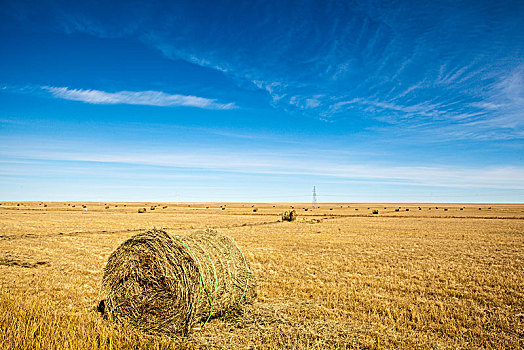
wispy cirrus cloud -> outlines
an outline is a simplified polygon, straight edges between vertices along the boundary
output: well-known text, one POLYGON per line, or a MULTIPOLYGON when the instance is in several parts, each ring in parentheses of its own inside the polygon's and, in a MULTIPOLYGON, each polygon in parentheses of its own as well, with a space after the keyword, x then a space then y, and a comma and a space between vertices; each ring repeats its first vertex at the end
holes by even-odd
POLYGON ((233 103, 220 103, 215 100, 191 95, 169 94, 159 91, 130 91, 108 92, 98 90, 84 89, 71 89, 67 87, 63 87, 43 86, 42 89, 52 94, 52 96, 57 98, 93 104, 125 104, 136 105, 159 106, 165 107, 180 106, 219 110, 237 109, 237 106, 233 103))
MULTIPOLYGON (((258 4, 247 2, 227 1, 201 8, 197 3, 189 5, 177 2, 131 6, 115 3, 108 13, 122 13, 116 18, 101 16, 98 6, 87 3, 79 9, 65 7, 58 12, 58 26, 69 35, 79 32, 110 39, 131 37, 157 50, 170 60, 182 60, 219 73, 242 88, 257 89, 266 92, 270 106, 326 120, 349 119, 366 119, 365 125, 375 127, 378 121, 385 128, 393 128, 392 124, 403 124, 406 128, 428 130, 444 139, 458 135, 470 139, 502 139, 522 137, 521 69, 524 44, 519 35, 524 27, 518 14, 521 7, 504 3, 465 5, 459 2, 445 6, 435 3, 399 1, 398 6, 390 7, 386 1, 362 2, 349 7, 343 2, 310 2, 301 5, 298 12, 292 2, 266 2, 258 4), (242 21, 228 21, 227 18, 242 18, 242 21)), ((235 105, 191 100, 185 97, 170 105, 203 104, 210 108, 230 109, 235 105)), ((67 93, 77 100, 82 94, 67 93)), ((148 99, 154 99, 150 92, 144 92, 148 99)), ((137 102, 140 96, 132 96, 137 102)))
MULTIPOLYGON (((458 188, 483 188, 524 190, 524 174, 522 166, 474 167, 436 165, 421 166, 399 165, 378 165, 358 163, 350 164, 342 164, 337 158, 329 160, 317 159, 312 162, 309 153, 296 153, 291 156, 270 154, 263 152, 229 152, 204 149, 195 149, 186 152, 144 151, 136 150, 132 152, 116 151, 104 154, 88 151, 74 151, 75 147, 69 147, 73 151, 59 150, 43 150, 30 146, 22 148, 18 147, 0 151, 0 163, 25 161, 29 162, 42 161, 57 161, 105 164, 125 164, 131 166, 149 166, 195 170, 199 172, 224 172, 232 174, 287 176, 312 176, 324 179, 336 179, 342 181, 366 181, 377 183, 416 186, 458 188)), ((0 175, 15 175, 9 167, 4 167, 0 175)))

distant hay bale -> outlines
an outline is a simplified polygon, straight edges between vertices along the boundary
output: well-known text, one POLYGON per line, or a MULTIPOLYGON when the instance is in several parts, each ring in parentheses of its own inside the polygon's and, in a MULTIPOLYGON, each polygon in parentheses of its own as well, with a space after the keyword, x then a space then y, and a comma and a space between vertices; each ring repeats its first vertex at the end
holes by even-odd
POLYGON ((378 210, 374 210, 373 209, 372 214, 376 215, 380 213, 379 212, 378 210))
POLYGON ((146 208, 139 208, 138 211, 138 213, 145 213, 146 212, 146 208))
POLYGON ((104 270, 101 291, 102 299, 98 309, 108 318, 151 334, 164 335, 173 335, 188 334, 195 322, 202 321, 207 322, 211 317, 224 315, 239 308, 244 304, 252 302, 256 296, 255 283, 248 260, 232 239, 216 231, 207 229, 182 236, 172 236, 161 230, 154 230, 138 234, 121 244, 111 255, 104 270))
POLYGON ((296 220, 297 215, 295 210, 291 210, 289 211, 285 211, 282 215, 282 221, 291 221, 289 222, 296 220))

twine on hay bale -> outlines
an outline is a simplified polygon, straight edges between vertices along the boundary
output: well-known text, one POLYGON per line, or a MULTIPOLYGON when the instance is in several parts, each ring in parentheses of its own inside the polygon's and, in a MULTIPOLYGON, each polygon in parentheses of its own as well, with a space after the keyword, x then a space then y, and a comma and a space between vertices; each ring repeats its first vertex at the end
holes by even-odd
POLYGON ((102 300, 97 309, 108 318, 131 326, 149 333, 169 335, 188 334, 195 322, 202 321, 206 324, 212 316, 223 316, 247 303, 251 303, 256 296, 255 283, 248 260, 232 239, 216 231, 208 229, 183 236, 172 236, 161 230, 154 230, 138 234, 121 244, 110 256, 104 271, 101 290, 102 300))

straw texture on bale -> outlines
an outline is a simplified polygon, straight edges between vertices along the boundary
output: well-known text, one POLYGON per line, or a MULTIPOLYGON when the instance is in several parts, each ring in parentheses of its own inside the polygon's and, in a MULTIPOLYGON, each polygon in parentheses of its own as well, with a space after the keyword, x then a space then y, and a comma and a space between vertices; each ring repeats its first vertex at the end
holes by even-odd
POLYGON ((224 315, 255 299, 255 279, 251 272, 248 260, 232 239, 216 231, 207 229, 182 236, 171 236, 163 230, 154 230, 138 234, 121 244, 110 256, 104 271, 101 290, 102 299, 99 309, 108 318, 152 334, 177 335, 186 335, 195 323, 201 321, 205 324, 212 317, 224 315))

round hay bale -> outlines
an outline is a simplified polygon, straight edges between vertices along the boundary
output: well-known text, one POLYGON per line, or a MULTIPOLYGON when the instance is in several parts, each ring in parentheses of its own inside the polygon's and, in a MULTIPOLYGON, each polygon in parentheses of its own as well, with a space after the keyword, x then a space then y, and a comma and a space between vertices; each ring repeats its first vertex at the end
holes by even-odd
POLYGON ((295 210, 291 210, 289 211, 285 211, 282 215, 282 221, 293 221, 295 220, 297 215, 295 210))
POLYGON ((239 308, 246 303, 251 303, 256 296, 255 283, 248 260, 232 239, 216 231, 207 229, 182 236, 171 236, 163 230, 154 230, 138 234, 121 244, 110 256, 104 271, 101 289, 102 300, 99 308, 104 315, 111 319, 152 334, 176 335, 188 333, 195 322, 203 321, 204 325, 213 316, 220 316, 239 308))

